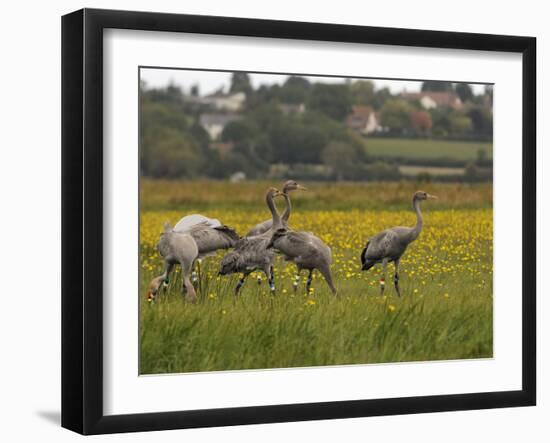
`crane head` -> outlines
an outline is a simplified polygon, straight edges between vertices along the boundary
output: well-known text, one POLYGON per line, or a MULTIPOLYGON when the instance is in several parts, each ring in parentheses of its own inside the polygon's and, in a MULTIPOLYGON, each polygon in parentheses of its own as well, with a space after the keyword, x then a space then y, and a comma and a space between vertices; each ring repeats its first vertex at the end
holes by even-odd
POLYGON ((146 298, 148 302, 153 302, 156 298, 161 286, 165 280, 165 276, 158 276, 160 277, 155 277, 149 284, 146 294, 146 298))
POLYGON ((282 193, 285 194, 293 190, 307 190, 307 188, 297 183, 297 182, 293 180, 289 180, 284 183, 282 190, 282 193))
POLYGON ((413 200, 422 200, 433 199, 437 199, 437 197, 433 195, 427 193, 423 191, 417 191, 414 195, 413 200))
POLYGON ((267 196, 271 197, 275 197, 282 194, 281 193, 277 188, 271 187, 270 187, 267 192, 267 196))

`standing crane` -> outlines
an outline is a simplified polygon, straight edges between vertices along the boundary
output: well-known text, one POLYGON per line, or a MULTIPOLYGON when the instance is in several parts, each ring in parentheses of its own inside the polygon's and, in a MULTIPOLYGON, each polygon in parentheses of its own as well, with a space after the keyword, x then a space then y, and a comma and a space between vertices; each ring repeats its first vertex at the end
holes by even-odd
POLYGON ((273 248, 282 253, 287 261, 291 261, 296 264, 298 270, 298 274, 304 269, 309 271, 306 289, 309 294, 312 278, 313 269, 318 269, 325 279, 333 294, 336 295, 337 291, 333 283, 330 268, 332 261, 332 256, 331 249, 320 239, 310 232, 302 231, 295 231, 284 228, 280 228, 274 232, 268 247, 273 248))
MULTIPOLYGON (((309 272, 306 287, 308 294, 312 281, 313 270, 318 269, 325 279, 331 290, 335 296, 337 291, 333 283, 330 268, 332 261, 332 256, 331 249, 319 238, 310 232, 289 230, 288 226, 284 226, 273 233, 269 246, 284 254, 286 260, 294 262, 297 267, 297 275, 293 283, 295 292, 298 285, 299 275, 302 269, 307 269, 309 272)), ((285 199, 286 207, 285 213, 290 215, 291 211, 291 202, 288 193, 283 195, 285 199)))
POLYGON ((275 196, 279 195, 280 191, 275 188, 269 188, 264 199, 272 215, 272 225, 270 229, 264 233, 259 235, 241 238, 236 244, 234 250, 224 256, 221 261, 219 275, 226 275, 234 273, 244 273, 235 290, 236 295, 244 283, 249 274, 256 270, 261 270, 265 273, 271 292, 275 291, 273 271, 273 262, 275 258, 275 252, 267 247, 270 242, 272 231, 282 227, 282 221, 277 211, 273 200, 275 196))
POLYGON ((404 227, 400 226, 387 229, 369 239, 361 254, 362 270, 366 271, 378 263, 382 263, 382 276, 380 280, 380 293, 384 294, 386 272, 388 263, 393 261, 395 265, 394 284, 398 296, 400 296, 399 281, 399 270, 400 260, 407 248, 409 244, 416 240, 420 234, 423 226, 423 220, 420 208, 420 202, 424 200, 438 198, 423 191, 417 191, 413 196, 413 208, 416 214, 417 221, 415 227, 404 227))

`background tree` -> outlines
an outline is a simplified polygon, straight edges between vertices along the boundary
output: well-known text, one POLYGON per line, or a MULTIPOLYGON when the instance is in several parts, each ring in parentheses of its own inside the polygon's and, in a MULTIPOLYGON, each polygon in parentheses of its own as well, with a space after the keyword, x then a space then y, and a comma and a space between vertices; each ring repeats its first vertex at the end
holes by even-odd
POLYGON ((466 83, 457 83, 455 86, 455 91, 457 95, 458 95, 462 102, 471 101, 474 97, 473 91, 470 85, 466 83))
POLYGON ((142 149, 142 158, 141 165, 143 174, 148 176, 166 178, 185 178, 196 176, 201 172, 202 158, 200 150, 196 145, 193 139, 187 135, 173 128, 161 128, 154 135, 154 143, 151 143, 151 134, 147 134, 144 138, 142 149))
POLYGON ((424 91, 441 92, 453 92, 453 85, 451 82, 441 81, 432 81, 431 80, 422 82, 421 91, 426 92, 424 91))
POLYGON ((352 98, 353 104, 358 105, 368 105, 373 106, 375 99, 375 93, 374 82, 367 80, 359 80, 351 83, 350 87, 352 98))
POLYGON ((190 95, 194 97, 198 97, 200 94, 199 84, 195 84, 191 86, 190 91, 190 95))
POLYGON ((449 135, 451 131, 450 117, 452 113, 451 109, 447 108, 435 108, 430 110, 430 114, 432 121, 432 134, 439 137, 444 137, 449 135))
POLYGON ((421 110, 412 110, 409 115, 411 127, 418 134, 429 134, 432 128, 432 120, 430 115, 428 112, 421 110))
POLYGON ((342 142, 332 141, 322 151, 322 162, 333 170, 339 180, 345 179, 353 169, 357 161, 359 161, 356 150, 350 145, 342 142))
POLYGON ((247 119, 230 122, 226 125, 221 134, 221 140, 225 142, 229 142, 238 143, 252 141, 256 139, 260 135, 259 130, 257 126, 253 120, 247 119))
POLYGON ((373 104, 372 102, 373 107, 377 110, 380 110, 384 104, 387 100, 393 97, 389 88, 385 87, 378 90, 376 90, 373 99, 373 104))
POLYGON ((468 115, 470 118, 472 123, 473 133, 478 136, 486 138, 492 137, 493 129, 493 118, 491 109, 488 109, 484 107, 479 106, 473 108, 469 110, 468 115))
POLYGON ((412 109, 408 103, 399 99, 391 99, 386 101, 386 102, 380 110, 382 126, 389 128, 390 132, 397 133, 405 133, 410 127, 410 119, 409 115, 412 109))
POLYGON ((290 76, 277 91, 277 96, 282 103, 297 104, 301 104, 306 102, 311 88, 310 82, 305 78, 297 76, 290 76))
POLYGON ((450 132, 454 135, 460 136, 461 135, 466 135, 470 133, 472 128, 472 121, 468 116, 455 114, 456 115, 451 115, 449 122, 450 124, 450 132))
POLYGON ((250 95, 253 89, 250 80, 249 75, 245 72, 233 72, 231 79, 230 88, 229 93, 235 93, 242 92, 246 94, 247 96, 250 95))
POLYGON ((309 109, 318 111, 336 120, 341 121, 351 112, 352 100, 349 87, 344 84, 335 84, 315 83, 312 88, 307 105, 309 109))

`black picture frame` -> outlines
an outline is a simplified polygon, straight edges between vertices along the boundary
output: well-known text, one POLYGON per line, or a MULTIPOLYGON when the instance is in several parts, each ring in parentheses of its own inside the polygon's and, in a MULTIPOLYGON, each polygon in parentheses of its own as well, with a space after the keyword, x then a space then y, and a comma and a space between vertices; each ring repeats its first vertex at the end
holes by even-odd
POLYGON ((327 419, 536 405, 536 92, 536 38, 526 37, 371 27, 173 14, 84 9, 62 17, 62 426, 83 434, 94 434, 327 419), (299 404, 290 404, 106 416, 103 412, 103 317, 103 149, 102 145, 103 131, 103 30, 108 28, 309 40, 508 52, 522 54, 523 75, 522 120, 523 195, 522 322, 522 389, 517 391, 491 392, 299 404))

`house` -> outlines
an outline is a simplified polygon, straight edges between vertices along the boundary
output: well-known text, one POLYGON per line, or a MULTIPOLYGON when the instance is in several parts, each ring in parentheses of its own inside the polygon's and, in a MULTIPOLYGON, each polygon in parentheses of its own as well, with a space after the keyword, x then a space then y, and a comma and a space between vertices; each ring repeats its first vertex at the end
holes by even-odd
POLYGON ((279 108, 282 112, 282 113, 286 115, 293 114, 301 114, 305 112, 305 104, 303 103, 297 104, 281 103, 283 104, 279 104, 279 108))
POLYGON ((245 93, 241 92, 236 93, 232 94, 224 94, 219 92, 214 94, 200 98, 200 102, 213 107, 214 109, 222 111, 228 111, 235 112, 241 110, 244 106, 246 99, 245 93))
POLYGON ((453 92, 444 92, 425 91, 421 92, 402 92, 401 96, 404 100, 411 101, 419 101, 422 107, 427 110, 442 107, 449 107, 457 110, 462 108, 463 104, 458 95, 453 92))
POLYGON ((202 114, 199 119, 200 124, 207 132, 211 140, 217 140, 220 136, 223 130, 228 123, 239 120, 241 118, 238 114, 230 113, 228 114, 202 114))
POLYGON ((346 117, 346 126, 351 129, 361 133, 362 134, 368 134, 381 130, 377 116, 373 109, 368 106, 352 106, 352 112, 346 117))

